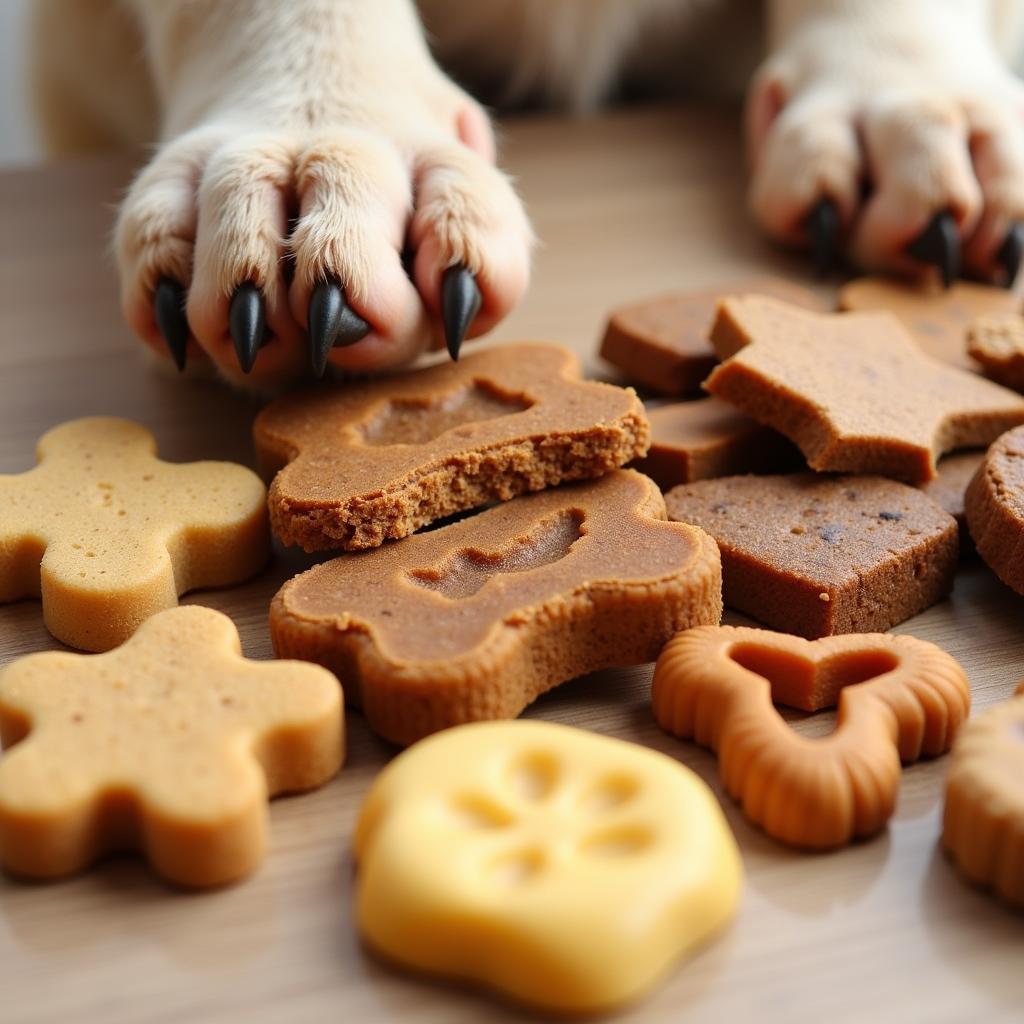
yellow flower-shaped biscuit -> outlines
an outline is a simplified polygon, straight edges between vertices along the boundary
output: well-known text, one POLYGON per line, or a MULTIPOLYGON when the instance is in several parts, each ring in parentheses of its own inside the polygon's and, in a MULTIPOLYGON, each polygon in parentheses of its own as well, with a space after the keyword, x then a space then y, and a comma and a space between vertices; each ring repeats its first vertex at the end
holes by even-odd
POLYGON ((735 913, 743 870, 736 845, 713 794, 696 775, 665 755, 625 742, 550 723, 513 721, 478 723, 452 728, 422 741, 398 757, 377 779, 362 808, 355 841, 359 869, 357 907, 359 928, 369 946, 390 960, 420 971, 479 983, 521 1002, 550 1011, 593 1012, 621 1005, 651 986, 683 954, 721 927, 735 913))

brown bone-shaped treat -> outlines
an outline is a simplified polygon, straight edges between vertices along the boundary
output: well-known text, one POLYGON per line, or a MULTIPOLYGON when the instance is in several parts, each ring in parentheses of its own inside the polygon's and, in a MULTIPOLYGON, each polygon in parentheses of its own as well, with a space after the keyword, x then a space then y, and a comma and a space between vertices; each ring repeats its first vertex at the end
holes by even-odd
POLYGON ((569 351, 554 345, 522 343, 483 351, 465 359, 348 388, 321 390, 287 396, 266 407, 254 423, 255 442, 265 471, 278 471, 269 491, 271 526, 282 541, 312 550, 361 550, 406 536, 439 518, 570 480, 597 477, 647 452, 649 428, 642 404, 631 390, 580 379, 578 361, 569 351))
POLYGON ((951 656, 930 643, 909 636, 882 634, 845 635, 810 641, 757 629, 722 626, 691 630, 667 644, 656 665, 652 693, 654 715, 664 730, 716 750, 725 789, 742 804, 745 813, 775 839, 805 849, 827 849, 880 832, 894 811, 902 764, 947 751, 970 708, 970 688, 962 667, 951 656), (776 702, 811 712, 838 705, 836 729, 827 737, 810 739, 793 732, 772 705, 776 702))
POLYGON ((276 654, 314 661, 331 669, 343 682, 347 696, 362 707, 373 730, 403 745, 446 727, 468 721, 514 717, 537 696, 560 683, 593 670, 651 661, 675 631, 718 621, 721 613, 721 568, 716 544, 701 529, 665 522, 664 501, 652 480, 632 471, 620 469, 596 481, 529 496, 400 543, 323 563, 287 582, 272 602, 270 622, 276 654))

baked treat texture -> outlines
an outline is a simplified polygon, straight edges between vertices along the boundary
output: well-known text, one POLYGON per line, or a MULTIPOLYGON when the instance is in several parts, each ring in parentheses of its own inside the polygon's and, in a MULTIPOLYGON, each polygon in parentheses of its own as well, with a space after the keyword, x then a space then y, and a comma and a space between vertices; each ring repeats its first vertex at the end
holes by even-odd
POLYGON ((1017 689, 1016 696, 974 718, 965 725, 954 746, 946 779, 946 792, 943 827, 943 844, 964 876, 976 884, 989 889, 1011 906, 1024 909, 1024 686, 1023 682, 1017 689))
POLYGON ((666 522, 663 498, 653 482, 632 470, 619 470, 600 479, 522 498, 400 543, 319 564, 284 585, 273 600, 269 623, 276 653, 324 664, 343 681, 349 699, 362 708, 373 731, 396 743, 407 744, 446 727, 475 720, 516 717, 537 695, 592 670, 652 661, 675 631, 719 620, 721 612, 721 567, 715 543, 702 530, 666 522))
POLYGON ((740 476, 698 482, 674 488, 665 496, 669 518, 701 527, 714 537, 721 552, 725 604, 777 629, 811 638, 844 633, 884 631, 943 599, 952 588, 958 553, 958 529, 952 517, 917 489, 880 477, 832 477, 812 474, 778 476, 740 476))
POLYGON ((236 881, 260 863, 266 842, 268 795, 317 787, 336 773, 343 759, 343 706, 337 681, 321 668, 302 663, 248 661, 242 657, 237 631, 228 617, 210 609, 187 605, 154 615, 123 647, 98 656, 51 652, 26 656, 0 671, 0 736, 5 752, 0 761, 0 862, 13 873, 33 878, 54 878, 77 872, 104 854, 138 849, 163 878, 181 886, 206 887, 236 881))
POLYGON ((968 354, 979 363, 987 376, 1001 384, 1018 392, 1024 393, 1024 317, 1017 311, 1010 313, 983 317, 973 323, 968 331, 968 354))
POLYGON ((977 365, 967 356, 966 343, 968 328, 979 317, 1012 313, 1019 309, 1020 299, 1009 289, 959 280, 946 289, 938 281, 928 281, 917 284, 900 279, 871 276, 853 280, 840 289, 838 304, 843 311, 887 311, 897 316, 922 350, 939 361, 976 373, 977 365))
POLYGON ((571 480, 597 477, 647 452, 650 431, 642 404, 632 390, 580 379, 578 360, 568 351, 556 345, 524 343, 488 349, 460 360, 344 388, 323 388, 278 399, 260 413, 253 428, 263 471, 276 474, 268 493, 272 528, 282 541, 310 550, 364 550, 403 537, 440 518, 571 480))
POLYGON ((1024 594, 1024 426, 1007 432, 992 445, 967 489, 965 503, 967 523, 978 552, 1001 580, 1018 593, 1024 594))
POLYGON ((745 296, 722 301, 711 338, 724 362, 710 375, 705 388, 746 414, 786 435, 801 448, 811 469, 834 472, 876 473, 919 484, 935 477, 938 456, 956 449, 986 446, 1007 429, 1024 422, 1024 398, 978 376, 947 366, 923 354, 894 315, 886 313, 817 314, 765 297, 745 296))
POLYGON ((613 311, 610 316, 600 348, 600 357, 620 370, 631 381, 655 393, 674 396, 699 394, 702 383, 719 360, 708 339, 718 302, 724 296, 751 293, 770 295, 810 309, 820 310, 825 306, 813 291, 785 280, 768 277, 738 281, 718 287, 665 295, 613 311))
POLYGON ((930 643, 906 635, 862 634, 831 637, 812 641, 756 629, 723 626, 694 629, 671 640, 657 661, 652 692, 654 715, 664 730, 716 750, 723 784, 751 819, 775 839, 798 848, 824 850, 874 835, 884 828, 895 808, 902 765, 947 751, 970 709, 970 688, 965 672, 954 658, 930 643), (811 739, 792 731, 773 705, 779 703, 811 712, 838 705, 836 727, 830 735, 811 739))
POLYGON ((961 530, 961 543, 971 541, 966 526, 966 517, 965 504, 967 487, 984 459, 984 451, 975 450, 956 453, 946 456, 938 462, 936 478, 918 486, 924 493, 955 518, 961 530))
POLYGON ((737 847, 714 794, 695 773, 665 755, 624 741, 538 720, 467 724, 422 741, 392 761, 374 781, 361 810, 356 829, 356 914, 361 935, 369 947, 392 962, 419 972, 480 985, 546 1013, 590 1014, 607 1011, 640 997, 692 949, 707 942, 736 913, 743 871, 737 847))
POLYGON ((224 462, 167 463, 157 459, 154 436, 137 422, 97 416, 68 422, 49 430, 37 443, 38 466, 25 473, 0 477, 0 602, 41 595, 45 625, 59 641, 89 651, 106 651, 127 639, 150 614, 176 605, 179 594, 198 588, 234 585, 256 574, 268 561, 270 550, 265 488, 255 473, 242 466, 224 462))

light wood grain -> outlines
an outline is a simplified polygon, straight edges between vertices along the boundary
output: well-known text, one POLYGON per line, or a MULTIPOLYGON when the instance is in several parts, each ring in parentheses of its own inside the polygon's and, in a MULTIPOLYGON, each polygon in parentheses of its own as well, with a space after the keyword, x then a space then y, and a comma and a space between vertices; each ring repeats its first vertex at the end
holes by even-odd
MULTIPOLYGON (((272 808, 272 851, 258 876, 238 887, 204 896, 171 893, 132 860, 114 862, 67 883, 31 887, 0 878, 0 1020, 6 1022, 269 1021, 442 1022, 527 1019, 481 996, 404 977, 364 956, 352 928, 350 838, 359 799, 390 752, 352 714, 349 762, 337 780, 313 795, 276 802, 272 808)), ((743 850, 748 880, 741 914, 732 930, 621 1019, 632 1021, 916 1021, 947 1022, 1020 1020, 1024 983, 1024 921, 961 883, 937 847, 944 763, 940 760, 906 770, 898 811, 886 835, 826 857, 788 853, 749 825, 727 798, 722 800, 743 850)), ((542 239, 530 298, 495 336, 552 338, 569 343, 598 371, 593 354, 608 307, 650 293, 775 270, 799 280, 806 276, 802 261, 772 250, 747 223, 734 116, 729 113, 655 111, 574 124, 530 119, 506 126, 506 153, 542 239)), ((249 433, 254 404, 213 384, 179 381, 152 371, 120 322, 107 239, 113 204, 129 174, 129 160, 107 158, 0 177, 0 410, 0 472, 27 469, 37 436, 53 423, 91 412, 136 417, 155 430, 165 457, 251 459, 249 433)), ((952 599, 902 627, 953 652, 969 670, 977 709, 1007 697, 1024 671, 1024 605, 978 563, 967 563, 952 599)), ((575 681, 539 702, 529 713, 644 742, 691 765, 720 792, 712 756, 660 733, 648 709, 649 666, 575 681)), ((251 585, 189 598, 231 613, 250 656, 267 657, 266 605, 279 583, 306 562, 291 554, 251 585)), ((54 645, 41 626, 39 604, 30 601, 0 608, 0 662, 54 645)), ((831 720, 826 716, 796 726, 819 733, 831 720)))

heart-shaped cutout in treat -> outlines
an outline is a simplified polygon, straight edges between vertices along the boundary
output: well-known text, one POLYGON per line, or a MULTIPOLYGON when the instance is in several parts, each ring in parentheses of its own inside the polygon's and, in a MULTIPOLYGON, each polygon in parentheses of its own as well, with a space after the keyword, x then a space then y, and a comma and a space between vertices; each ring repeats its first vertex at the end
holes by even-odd
POLYGON ((720 626, 696 628, 676 636, 664 649, 655 669, 652 698, 655 717, 666 731, 709 747, 717 752, 726 790, 742 804, 745 813, 775 839, 803 849, 828 849, 880 832, 894 811, 901 764, 947 751, 970 708, 970 687, 960 663, 934 645, 909 636, 858 634, 824 638, 814 641, 758 629, 720 626), (774 707, 777 702, 812 712, 838 704, 837 726, 831 735, 813 740, 792 731, 774 707))

